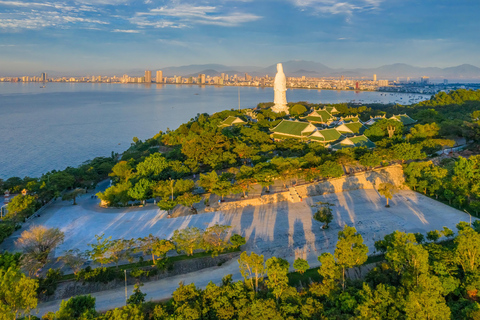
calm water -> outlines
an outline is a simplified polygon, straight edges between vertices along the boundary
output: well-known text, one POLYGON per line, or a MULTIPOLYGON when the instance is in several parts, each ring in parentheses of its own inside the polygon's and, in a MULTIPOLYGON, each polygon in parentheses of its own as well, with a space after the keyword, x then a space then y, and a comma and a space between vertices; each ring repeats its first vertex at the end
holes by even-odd
MULTIPOLYGON (((0 83, 0 179, 12 176, 37 176, 54 169, 60 170, 68 166, 76 166, 89 159, 99 156, 109 156, 112 151, 121 153, 129 146, 134 136, 143 140, 169 128, 173 130, 199 113, 210 113, 238 107, 238 87, 155 85, 64 83, 51 83, 41 89, 39 83, 0 83)), ((394 95, 371 92, 300 90, 287 90, 287 101, 301 101, 331 103, 352 101, 363 102, 397 102, 406 104, 409 98, 409 94, 400 94, 394 95)), ((273 88, 241 87, 241 108, 255 107, 259 102, 273 101, 273 88)), ((421 97, 428 100, 429 95, 421 97)))

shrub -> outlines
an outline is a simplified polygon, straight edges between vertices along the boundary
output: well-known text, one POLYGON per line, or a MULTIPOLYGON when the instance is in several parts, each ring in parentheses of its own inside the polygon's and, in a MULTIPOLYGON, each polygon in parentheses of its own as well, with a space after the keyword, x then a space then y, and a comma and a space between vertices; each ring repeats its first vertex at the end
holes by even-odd
POLYGON ((108 268, 104 267, 93 269, 89 266, 79 272, 76 276, 76 281, 80 282, 98 282, 107 283, 116 279, 123 279, 123 272, 122 272, 115 268, 108 268))
POLYGON ((37 294, 42 294, 46 296, 50 296, 54 294, 56 289, 57 289, 58 283, 62 276, 62 274, 61 270, 57 269, 52 269, 50 268, 47 273, 45 278, 40 278, 39 281, 39 285, 37 289, 37 294))

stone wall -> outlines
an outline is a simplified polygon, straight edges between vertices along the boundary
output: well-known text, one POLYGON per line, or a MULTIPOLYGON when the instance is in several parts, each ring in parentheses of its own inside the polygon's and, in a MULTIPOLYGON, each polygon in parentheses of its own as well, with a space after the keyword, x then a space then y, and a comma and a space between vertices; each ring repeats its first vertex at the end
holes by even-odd
MULTIPOLYGON (((177 275, 189 273, 208 268, 215 267, 228 261, 239 257, 240 252, 234 252, 232 253, 222 254, 216 257, 209 256, 200 258, 175 261, 172 269, 164 272, 160 271, 158 275, 145 279, 140 279, 141 282, 146 282, 159 280, 177 275)), ((109 290, 125 286, 124 280, 118 279, 105 284, 103 283, 87 283, 83 284, 72 280, 59 283, 58 287, 54 295, 47 297, 42 297, 41 301, 50 301, 63 299, 67 299, 73 296, 80 295, 109 290)), ((136 284, 138 280, 132 277, 127 277, 127 284, 130 285, 136 284)))
POLYGON ((329 180, 318 183, 304 185, 296 187, 298 194, 303 198, 331 193, 335 193, 361 189, 373 189, 378 188, 379 184, 386 182, 392 183, 399 188, 404 188, 404 177, 402 165, 394 165, 391 166, 363 172, 346 175, 339 178, 329 180))
MULTIPOLYGON (((380 183, 389 182, 397 186, 398 188, 403 189, 405 180, 402 165, 391 165, 393 166, 384 167, 372 170, 345 175, 339 178, 331 179, 319 182, 296 186, 296 190, 301 198, 309 197, 331 193, 335 193, 360 189, 375 189, 380 183)), ((227 210, 249 206, 254 206, 290 200, 289 192, 284 192, 267 195, 262 195, 260 198, 246 199, 239 201, 221 203, 220 207, 211 210, 227 210)))

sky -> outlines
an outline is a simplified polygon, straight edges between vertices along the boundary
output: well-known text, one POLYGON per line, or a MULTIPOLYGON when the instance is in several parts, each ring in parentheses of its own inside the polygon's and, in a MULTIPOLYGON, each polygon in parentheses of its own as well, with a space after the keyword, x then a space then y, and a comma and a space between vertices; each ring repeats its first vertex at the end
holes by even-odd
POLYGON ((405 63, 422 67, 449 67, 466 63, 480 66, 480 18, 480 1, 476 0, 216 0, 169 0, 0 0, 0 75, 34 75, 44 71, 54 71, 66 74, 121 72, 137 69, 159 69, 170 66, 216 63, 232 66, 256 66, 265 67, 281 61, 304 60, 319 62, 333 68, 367 68, 396 63, 405 63))

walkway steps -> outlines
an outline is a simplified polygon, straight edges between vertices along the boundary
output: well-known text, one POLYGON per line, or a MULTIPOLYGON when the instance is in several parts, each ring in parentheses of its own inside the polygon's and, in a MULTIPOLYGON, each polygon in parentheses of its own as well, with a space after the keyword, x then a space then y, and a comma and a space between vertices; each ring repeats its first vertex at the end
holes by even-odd
POLYGON ((302 201, 302 200, 297 191, 295 187, 290 187, 289 190, 289 201, 294 203, 302 201))

